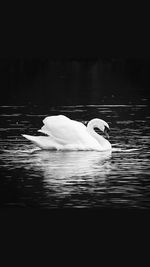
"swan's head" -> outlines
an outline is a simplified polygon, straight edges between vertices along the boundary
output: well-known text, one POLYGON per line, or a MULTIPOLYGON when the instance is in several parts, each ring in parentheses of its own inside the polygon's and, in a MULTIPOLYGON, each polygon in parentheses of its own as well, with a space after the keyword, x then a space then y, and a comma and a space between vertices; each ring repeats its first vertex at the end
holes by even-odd
POLYGON ((97 119, 93 119, 90 121, 89 122, 87 126, 88 130, 89 129, 93 128, 91 129, 97 128, 101 130, 102 132, 106 134, 107 138, 109 138, 109 134, 108 133, 110 129, 108 123, 101 119, 95 118, 97 119))

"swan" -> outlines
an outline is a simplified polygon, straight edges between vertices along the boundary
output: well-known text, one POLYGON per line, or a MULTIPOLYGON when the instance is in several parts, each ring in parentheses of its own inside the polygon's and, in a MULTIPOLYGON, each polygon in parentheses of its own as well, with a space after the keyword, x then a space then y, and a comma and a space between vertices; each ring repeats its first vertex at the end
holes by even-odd
POLYGON ((42 128, 37 131, 44 134, 46 136, 33 136, 25 134, 22 134, 22 136, 29 140, 37 146, 42 149, 71 150, 92 150, 103 151, 110 150, 111 146, 110 142, 101 135, 100 135, 93 129, 97 128, 103 132, 108 136, 107 130, 109 129, 109 126, 104 120, 96 118, 89 121, 87 127, 82 123, 71 119, 63 115, 57 115, 53 116, 49 116, 44 119, 42 128))

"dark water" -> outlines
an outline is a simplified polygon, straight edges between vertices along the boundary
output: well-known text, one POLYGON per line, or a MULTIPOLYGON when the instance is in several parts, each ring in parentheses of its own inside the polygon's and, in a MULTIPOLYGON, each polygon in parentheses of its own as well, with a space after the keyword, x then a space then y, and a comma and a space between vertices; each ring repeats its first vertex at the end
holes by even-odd
POLYGON ((21 207, 64 208, 72 207, 83 208, 133 208, 146 209, 150 208, 150 152, 149 148, 150 140, 150 111, 146 99, 141 99, 140 103, 131 103, 107 105, 86 105, 64 106, 57 106, 33 105, 29 104, 23 105, 0 105, 0 118, 1 122, 0 131, 0 169, 1 173, 0 182, 0 207, 21 207), (32 144, 20 135, 24 133, 34 135, 42 125, 42 120, 49 115, 56 115, 61 114, 84 123, 93 118, 98 117, 107 121, 111 129, 110 134, 110 141, 113 147, 112 153, 107 152, 85 151, 74 151, 70 152, 56 151, 43 151, 39 150, 32 144))

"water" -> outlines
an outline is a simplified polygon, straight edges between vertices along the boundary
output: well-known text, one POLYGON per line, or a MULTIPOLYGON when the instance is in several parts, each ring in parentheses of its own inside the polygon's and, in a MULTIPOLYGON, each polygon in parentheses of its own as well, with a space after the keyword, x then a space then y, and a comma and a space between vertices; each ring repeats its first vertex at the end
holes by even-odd
POLYGON ((150 152, 149 148, 150 140, 150 113, 148 103, 144 99, 139 103, 131 103, 107 105, 85 105, 63 106, 33 105, 29 104, 19 105, 0 105, 0 118, 1 122, 0 133, 0 207, 23 207, 60 208, 127 208, 150 209, 150 152), (110 141, 113 147, 113 152, 81 151, 44 151, 40 150, 27 140, 20 135, 23 134, 36 134, 37 130, 41 128, 43 119, 49 115, 56 115, 62 114, 86 124, 91 119, 97 117, 104 119, 110 125, 110 141))

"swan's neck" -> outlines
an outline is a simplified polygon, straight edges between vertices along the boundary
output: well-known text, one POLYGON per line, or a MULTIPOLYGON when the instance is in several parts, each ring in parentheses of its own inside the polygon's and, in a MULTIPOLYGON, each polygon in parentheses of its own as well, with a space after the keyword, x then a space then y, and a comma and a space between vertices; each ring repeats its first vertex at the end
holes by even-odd
POLYGON ((96 133, 94 129, 97 128, 99 128, 102 132, 102 128, 104 128, 99 124, 101 123, 97 123, 97 119, 94 119, 90 121, 87 126, 87 130, 92 137, 96 139, 101 146, 107 148, 105 147, 111 148, 111 145, 108 140, 106 140, 103 136, 96 133))
POLYGON ((87 126, 87 129, 91 136, 94 137, 99 143, 99 137, 103 137, 102 136, 98 136, 100 135, 96 133, 94 129, 97 128, 99 128, 96 123, 95 120, 93 120, 89 122, 87 126))

